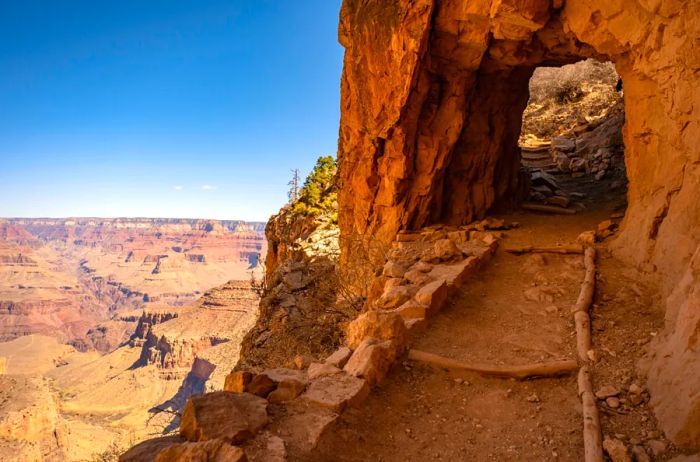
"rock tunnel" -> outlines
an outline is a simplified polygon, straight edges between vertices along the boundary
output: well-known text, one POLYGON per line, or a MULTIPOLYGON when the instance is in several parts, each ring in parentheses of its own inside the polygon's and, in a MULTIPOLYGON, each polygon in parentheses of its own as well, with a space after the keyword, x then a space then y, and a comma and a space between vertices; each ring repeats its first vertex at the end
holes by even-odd
POLYGON ((693 0, 607 0, 343 0, 338 37, 345 48, 339 141, 340 183, 339 216, 342 235, 370 235, 389 243, 399 230, 417 228, 435 223, 462 224, 478 219, 498 208, 515 206, 522 195, 519 176, 520 154, 517 146, 523 112, 528 100, 528 82, 536 66, 563 66, 589 57, 614 63, 624 82, 626 123, 623 132, 628 180, 628 208, 618 239, 611 245, 616 256, 658 280, 666 300, 666 329, 654 344, 647 371, 654 410, 668 436, 681 446, 700 447, 700 208, 700 121, 695 113, 700 107, 700 23, 696 19, 700 2, 693 0))

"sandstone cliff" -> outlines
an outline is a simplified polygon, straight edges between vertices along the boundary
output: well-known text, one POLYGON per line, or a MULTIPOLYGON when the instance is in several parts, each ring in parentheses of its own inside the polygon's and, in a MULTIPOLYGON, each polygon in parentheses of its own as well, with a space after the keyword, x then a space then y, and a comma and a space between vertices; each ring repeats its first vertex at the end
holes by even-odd
POLYGON ((270 218, 266 227, 268 250, 265 262, 266 272, 258 320, 243 342, 239 366, 251 368, 272 367, 291 364, 296 356, 319 357, 334 349, 341 340, 341 323, 354 317, 359 306, 348 291, 343 291, 344 285, 337 266, 339 251, 336 196, 337 192, 335 161, 330 157, 321 157, 299 193, 298 199, 284 206, 279 213, 270 218))
POLYGON ((657 414, 669 435, 680 445, 700 447, 700 399, 696 384, 700 382, 697 289, 700 285, 697 268, 700 257, 699 214, 696 198, 700 192, 698 145, 700 125, 696 114, 700 99, 697 82, 700 57, 697 48, 700 24, 694 19, 700 5, 696 0, 638 2, 577 0, 559 1, 466 1, 344 0, 338 37, 346 50, 343 75, 339 149, 340 177, 339 199, 341 236, 372 235, 387 243, 402 229, 416 229, 432 223, 462 224, 484 215, 488 210, 517 202, 520 158, 517 143, 523 111, 528 99, 528 81, 537 65, 564 65, 587 57, 613 61, 624 83, 626 123, 623 133, 629 186, 629 205, 615 249, 618 256, 651 273, 662 282, 668 295, 666 331, 660 336, 649 369, 650 387, 657 414))

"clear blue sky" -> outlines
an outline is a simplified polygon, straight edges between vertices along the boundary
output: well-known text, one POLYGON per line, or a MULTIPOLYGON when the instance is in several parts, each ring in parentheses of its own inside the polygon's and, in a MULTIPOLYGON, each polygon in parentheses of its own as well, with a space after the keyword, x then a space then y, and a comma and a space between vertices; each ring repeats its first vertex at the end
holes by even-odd
POLYGON ((339 84, 343 51, 336 39, 340 0, 176 0, 62 1, 0 0, 0 216, 103 216, 143 216, 265 220, 284 203, 291 168, 298 168, 306 175, 319 155, 336 153, 339 115, 339 84))

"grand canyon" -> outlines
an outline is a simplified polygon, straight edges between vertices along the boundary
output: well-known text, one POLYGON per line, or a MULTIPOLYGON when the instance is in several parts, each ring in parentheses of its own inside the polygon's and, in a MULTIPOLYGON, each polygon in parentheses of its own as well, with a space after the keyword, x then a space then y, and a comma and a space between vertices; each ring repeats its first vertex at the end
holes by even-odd
POLYGON ((287 199, 267 222, 134 218, 2 219, 0 233, 0 460, 159 462, 491 461, 700 462, 700 154, 700 87, 700 2, 694 0, 621 1, 565 0, 341 0, 337 36, 344 52, 338 92, 340 111, 337 154, 319 156, 305 180, 293 168, 287 199))
POLYGON ((250 282, 263 277, 258 258, 265 252, 264 224, 233 221, 171 219, 102 219, 96 218, 40 219, 21 218, 1 221, 0 355, 3 359, 3 398, 1 455, 9 461, 14 456, 28 460, 68 456, 72 460, 86 460, 109 449, 163 430, 170 423, 168 407, 179 408, 190 394, 223 386, 223 375, 235 365, 241 340, 255 318, 257 296, 250 282))

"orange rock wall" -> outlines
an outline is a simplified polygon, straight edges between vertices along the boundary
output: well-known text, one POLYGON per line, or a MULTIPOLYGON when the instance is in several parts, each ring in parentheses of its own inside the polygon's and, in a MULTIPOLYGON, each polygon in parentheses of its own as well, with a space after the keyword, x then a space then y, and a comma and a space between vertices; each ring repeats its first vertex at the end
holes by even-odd
POLYGON ((523 110, 528 98, 528 79, 536 66, 566 64, 587 57, 614 61, 624 82, 626 121, 624 136, 629 187, 629 208, 614 249, 617 255, 657 276, 669 297, 667 312, 667 329, 656 344, 657 355, 649 366, 649 383, 656 411, 669 436, 682 445, 700 448, 700 302, 700 255, 700 149, 700 90, 699 0, 440 0, 343 0, 338 37, 346 50, 342 80, 341 123, 339 138, 341 234, 347 237, 359 234, 389 242, 400 229, 412 229, 438 222, 459 224, 479 218, 497 206, 517 202, 519 157, 516 145, 523 110))

